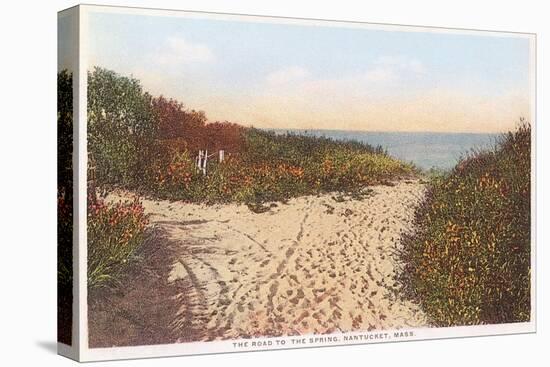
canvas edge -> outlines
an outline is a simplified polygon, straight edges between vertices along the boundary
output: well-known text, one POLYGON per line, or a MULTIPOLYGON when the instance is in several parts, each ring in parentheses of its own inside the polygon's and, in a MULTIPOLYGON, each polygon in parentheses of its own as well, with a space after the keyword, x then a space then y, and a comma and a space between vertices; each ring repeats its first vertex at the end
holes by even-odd
MULTIPOLYGON (((73 246, 72 250, 73 274, 73 279, 78 272, 77 264, 78 254, 78 223, 77 219, 79 205, 78 200, 79 194, 78 185, 75 184, 78 177, 78 170, 75 163, 77 159, 75 154, 77 151, 78 135, 78 118, 76 117, 78 112, 78 85, 73 77, 73 83, 72 87, 73 91, 73 199, 73 219, 73 246)), ((73 297, 72 309, 71 342, 71 346, 60 341, 57 341, 57 353, 62 356, 75 360, 79 360, 78 335, 78 325, 76 321, 78 318, 78 293, 79 287, 77 282, 73 280, 72 287, 73 297)), ((73 76, 78 75, 78 11, 78 7, 73 7, 57 12, 57 19, 58 25, 62 18, 70 18, 71 26, 71 32, 74 32, 77 36, 74 40, 74 44, 70 45, 72 70, 73 76)), ((57 46, 59 51, 59 43, 57 46)))
POLYGON ((384 343, 401 343, 406 342, 465 338, 488 337, 535 333, 535 325, 533 321, 524 323, 474 326, 462 326, 443 328, 431 328, 388 330, 382 330, 374 332, 368 332, 336 333, 328 335, 315 335, 311 334, 296 336, 231 340, 208 342, 197 342, 181 344, 174 344, 88 349, 81 357, 81 361, 86 362, 135 359, 203 355, 210 355, 230 353, 243 353, 263 351, 277 351, 307 348, 307 349, 331 347, 354 346, 384 343), (292 346, 289 341, 298 338, 310 338, 332 336, 342 339, 344 335, 348 336, 357 335, 370 335, 399 332, 404 330, 411 331, 416 335, 405 339, 391 340, 375 340, 366 341, 327 342, 297 346, 292 346), (270 340, 286 340, 285 346, 273 347, 261 347, 233 348, 233 343, 248 341, 264 342, 270 340))
POLYGON ((537 34, 531 34, 530 41, 530 84, 529 88, 531 105, 531 109, 530 113, 531 117, 531 173, 531 261, 531 321, 534 325, 535 333, 537 330, 538 311, 537 302, 537 282, 538 276, 537 237, 538 233, 537 222, 537 197, 538 193, 537 172, 537 148, 538 144, 537 139, 538 115, 538 77, 539 73, 538 69, 539 65, 538 60, 538 41, 537 34))
POLYGON ((317 22, 324 25, 337 24, 348 24, 352 26, 358 26, 365 25, 369 26, 386 27, 386 26, 396 28, 421 31, 444 31, 464 33, 472 33, 479 34, 479 32, 498 34, 507 34, 515 36, 536 36, 536 32, 502 30, 500 29, 483 29, 426 25, 394 23, 377 22, 373 22, 345 19, 312 18, 306 17, 296 17, 277 15, 256 14, 193 10, 187 9, 160 8, 132 6, 123 6, 104 4, 82 3, 79 5, 89 8, 103 8, 104 11, 111 11, 115 12, 120 11, 130 12, 137 14, 145 12, 178 14, 185 16, 184 14, 202 17, 207 16, 215 16, 235 18, 238 17, 243 17, 251 20, 255 19, 261 21, 272 20, 276 22, 283 22, 287 21, 304 23, 305 22, 317 22))
MULTIPOLYGON (((60 341, 57 341, 57 353, 62 356, 75 360, 79 359, 78 341, 76 337, 78 333, 75 321, 77 317, 78 301, 78 282, 73 281, 72 285, 73 299, 72 307, 71 346, 60 341)), ((77 7, 73 7, 57 12, 58 32, 58 41, 59 39, 59 24, 62 18, 70 18, 71 27, 71 32, 78 34, 78 18, 77 7)), ((78 91, 78 85, 73 77, 73 83, 72 87, 73 93, 73 152, 75 152, 74 146, 77 141, 77 122, 74 118, 78 111, 77 101, 78 91)), ((73 273, 73 280, 77 270, 76 266, 78 257, 78 221, 73 219, 73 237, 72 241, 73 245, 72 251, 73 273)), ((71 52, 71 60, 73 76, 77 74, 78 48, 78 38, 74 38, 74 44, 70 46, 71 52)), ((78 157, 73 154, 73 197, 78 199, 78 187, 74 184, 77 177, 77 173, 75 169, 78 157)), ((73 201, 73 218, 77 218, 78 212, 78 205, 77 201, 73 201)), ((59 51, 60 46, 59 43, 57 46, 59 51)), ((59 52, 58 54, 58 64, 59 62, 59 52)))
POLYGON ((78 300, 77 304, 78 324, 77 328, 79 356, 78 361, 84 361, 83 356, 88 349, 88 300, 87 277, 87 167, 88 163, 87 150, 87 45, 86 43, 88 30, 87 15, 87 10, 81 4, 78 8, 79 31, 78 36, 78 97, 77 101, 78 109, 77 115, 78 127, 77 142, 78 150, 78 177, 77 181, 78 191, 78 216, 77 220, 78 226, 78 269, 78 300))

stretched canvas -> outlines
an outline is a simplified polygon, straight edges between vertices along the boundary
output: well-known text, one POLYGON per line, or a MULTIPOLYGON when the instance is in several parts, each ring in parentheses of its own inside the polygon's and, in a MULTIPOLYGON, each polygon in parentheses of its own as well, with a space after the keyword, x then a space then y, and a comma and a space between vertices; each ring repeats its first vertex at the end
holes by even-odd
POLYGON ((58 25, 58 335, 60 354, 82 361, 391 342, 441 338, 535 332, 534 206, 535 34, 148 9, 81 5, 59 12, 58 25))

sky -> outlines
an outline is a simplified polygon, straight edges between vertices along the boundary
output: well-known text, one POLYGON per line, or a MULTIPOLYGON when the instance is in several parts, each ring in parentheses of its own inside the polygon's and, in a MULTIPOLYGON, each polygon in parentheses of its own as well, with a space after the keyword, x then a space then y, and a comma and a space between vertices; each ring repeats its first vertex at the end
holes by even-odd
POLYGON ((326 129, 376 131, 501 132, 514 128, 520 117, 530 118, 529 68, 530 44, 526 37, 483 33, 474 35, 437 32, 408 32, 396 27, 389 30, 332 25, 290 24, 267 18, 262 22, 239 19, 213 19, 206 15, 200 18, 94 12, 89 15, 88 67, 100 66, 140 80, 144 89, 153 94, 177 99, 190 109, 204 110, 210 121, 230 121, 262 128, 326 129))

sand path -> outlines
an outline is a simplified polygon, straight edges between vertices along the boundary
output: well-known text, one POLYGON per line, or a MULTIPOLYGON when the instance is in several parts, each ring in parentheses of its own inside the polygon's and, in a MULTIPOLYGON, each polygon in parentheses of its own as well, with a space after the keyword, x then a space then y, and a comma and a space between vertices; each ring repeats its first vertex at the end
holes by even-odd
POLYGON ((182 305, 171 326, 186 336, 191 328, 197 332, 192 336, 196 341, 246 337, 375 330, 424 326, 426 318, 416 305, 396 297, 394 252, 399 245, 400 235, 410 227, 415 208, 423 197, 426 188, 418 181, 402 181, 392 186, 376 186, 369 189, 370 194, 362 200, 343 199, 336 194, 296 198, 272 208, 269 212, 256 214, 243 205, 223 205, 207 206, 164 201, 144 200, 143 204, 153 225, 160 226, 178 250, 167 282, 184 286, 185 293, 178 296, 182 305))

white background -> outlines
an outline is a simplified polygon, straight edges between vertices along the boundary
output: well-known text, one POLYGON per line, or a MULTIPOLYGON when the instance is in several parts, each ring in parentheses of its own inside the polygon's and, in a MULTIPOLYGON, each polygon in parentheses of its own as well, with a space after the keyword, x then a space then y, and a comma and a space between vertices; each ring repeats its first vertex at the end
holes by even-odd
MULTIPOLYGON (((72 1, 55 0, 19 2, 13 0, 3 2, 0 12, 0 120, 1 124, 0 159, 0 295, 0 365, 67 365, 75 363, 55 355, 56 323, 56 169, 56 47, 57 11, 76 4, 72 1)), ((548 103, 543 103, 545 88, 549 86, 549 76, 541 68, 548 64, 549 20, 544 1, 442 1, 414 0, 352 1, 342 0, 329 2, 288 0, 233 0, 119 1, 96 1, 97 4, 106 4, 268 15, 482 29, 533 32, 538 33, 538 179, 537 215, 538 219, 538 334, 523 335, 307 349, 287 351, 233 354, 102 363, 106 365, 125 366, 238 365, 242 366, 347 365, 351 364, 387 366, 398 365, 446 366, 483 365, 516 366, 539 365, 549 361, 549 327, 545 311, 548 307, 544 265, 549 260, 545 248, 548 232, 544 225, 549 217, 542 210, 548 207, 548 176, 542 165, 548 161, 548 131, 544 110, 548 103)))

